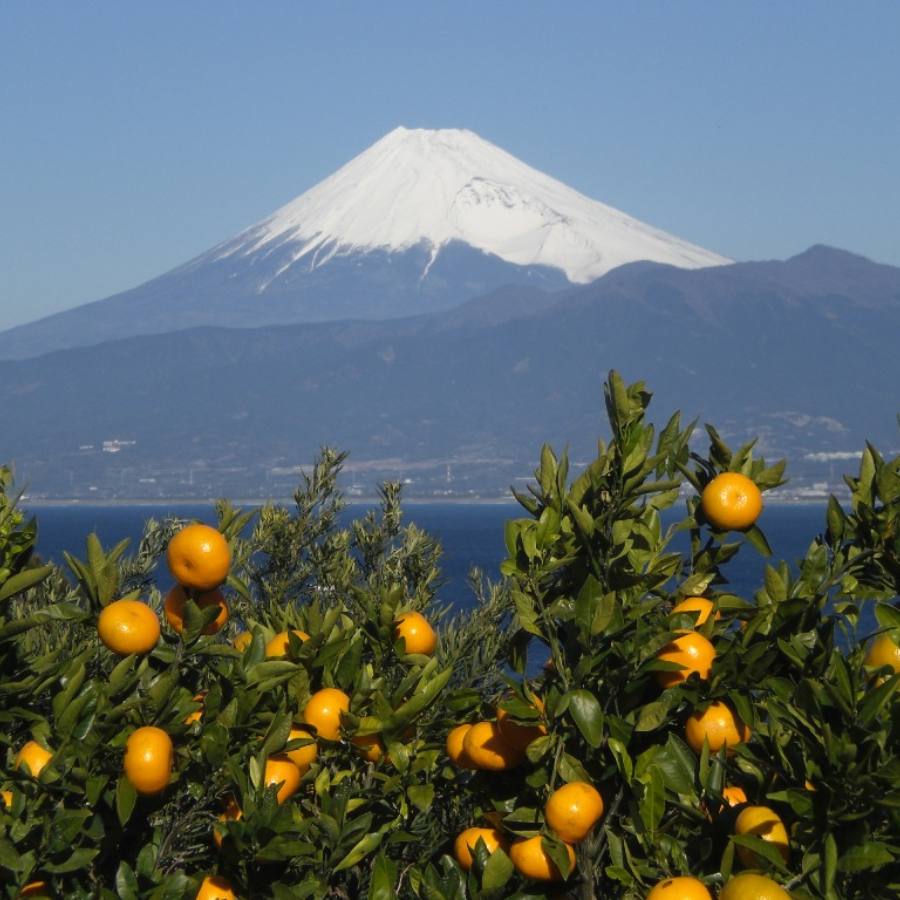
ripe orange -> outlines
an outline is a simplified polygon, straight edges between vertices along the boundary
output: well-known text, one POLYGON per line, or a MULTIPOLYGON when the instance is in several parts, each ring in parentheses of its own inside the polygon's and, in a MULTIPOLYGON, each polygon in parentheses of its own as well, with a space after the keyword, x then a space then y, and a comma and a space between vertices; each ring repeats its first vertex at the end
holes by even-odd
MULTIPOLYGON (((195 600, 201 611, 213 606, 219 607, 219 612, 214 620, 206 625, 200 632, 204 635, 211 635, 216 633, 227 623, 229 616, 228 607, 225 598, 219 590, 201 592, 195 600)), ((178 585, 169 590, 164 603, 164 609, 167 621, 174 631, 180 634, 183 630, 184 624, 184 609, 188 594, 182 586, 178 585)))
MULTIPOLYGON (((284 753, 298 768, 302 776, 308 771, 317 756, 317 745, 313 739, 313 742, 284 753)), ((313 735, 310 731, 304 728, 294 726, 291 729, 288 738, 289 741, 304 739, 312 739, 313 735)))
POLYGON ((577 843, 584 839, 603 814, 604 806, 602 796, 591 784, 581 781, 575 781, 564 785, 552 793, 545 806, 545 820, 548 826, 559 838, 567 843, 577 843))
POLYGON ((18 752, 15 758, 15 764, 16 768, 21 768, 26 764, 32 777, 38 778, 41 772, 52 759, 53 754, 35 741, 32 740, 23 745, 18 752))
POLYGON ((184 527, 170 540, 167 550, 167 562, 173 578, 184 587, 200 591, 210 591, 222 584, 227 577, 231 561, 231 553, 227 542, 221 532, 207 525, 196 523, 184 527))
MULTIPOLYGON (((230 821, 236 821, 242 819, 242 811, 233 797, 229 797, 224 812, 218 816, 218 822, 223 823, 230 821)), ((223 841, 223 835, 218 826, 214 826, 213 831, 213 838, 217 847, 221 849, 223 841)))
POLYGON ((273 785, 278 785, 276 797, 278 804, 282 803, 296 792, 299 787, 302 776, 298 767, 284 754, 278 754, 269 757, 266 762, 263 780, 264 788, 273 785))
MULTIPOLYGON (((267 658, 282 657, 287 654, 289 647, 289 631, 283 631, 276 634, 268 643, 265 650, 267 658)), ((302 641, 309 640, 309 635, 304 631, 296 629, 292 632, 302 641)))
POLYGON ((708 639, 701 634, 693 631, 682 634, 668 642, 657 654, 657 659, 680 664, 683 668, 681 670, 659 671, 655 673, 657 681, 663 688, 673 687, 687 680, 690 675, 695 672, 704 680, 708 679, 716 653, 714 648, 708 639))
POLYGON ((13 795, 12 791, 8 790, 0 791, 0 799, 2 799, 3 803, 7 808, 11 808, 13 801, 13 795))
POLYGON ((736 714, 728 704, 720 701, 713 701, 705 711, 693 713, 685 722, 685 738, 690 747, 698 754, 702 751, 704 739, 708 740, 710 752, 717 753, 724 745, 727 755, 733 755, 735 746, 750 739, 751 730, 736 714))
POLYGON ((347 694, 337 688, 325 688, 313 694, 303 711, 303 719, 305 723, 316 728, 317 736, 322 739, 334 741, 339 740, 341 735, 341 713, 349 711, 350 699, 347 694))
POLYGON ((894 642, 889 634, 883 633, 875 638, 869 648, 865 658, 865 665, 874 668, 880 668, 888 666, 896 673, 900 672, 900 645, 894 642))
MULTIPOLYGON (((701 597, 688 597, 681 601, 672 608, 672 615, 677 614, 694 612, 698 613, 695 623, 696 626, 703 625, 708 619, 715 609, 715 604, 711 600, 701 597)), ((716 621, 721 618, 720 612, 716 611, 715 616, 716 621)))
POLYGON ((647 896, 646 900, 713 900, 710 892, 700 880, 689 876, 670 877, 657 883, 647 896))
POLYGON ((754 524, 762 511, 762 495, 756 484, 745 475, 733 472, 724 472, 712 479, 703 490, 701 497, 701 508, 708 522, 717 530, 746 530, 754 524))
POLYGON ((237 896, 228 880, 220 876, 208 876, 204 878, 194 900, 237 900, 237 896))
POLYGON ((193 696, 192 700, 195 702, 201 703, 201 707, 188 714, 183 721, 185 725, 189 726, 202 719, 203 713, 202 703, 207 692, 201 692, 193 696))
POLYGON ((25 885, 19 893, 18 898, 30 897, 37 898, 49 898, 52 896, 49 892, 49 888, 48 883, 42 880, 38 880, 25 885))
POLYGON ((122 599, 109 603, 100 613, 97 623, 97 628, 100 639, 111 651, 122 656, 149 653, 156 645, 160 636, 160 622, 155 612, 146 604, 136 600, 122 599))
POLYGON ((156 794, 164 790, 169 784, 174 758, 174 751, 171 739, 167 733, 161 729, 153 726, 146 726, 137 729, 127 738, 123 766, 125 775, 138 793, 144 795, 156 794))
POLYGON ((252 642, 253 636, 250 631, 242 631, 236 635, 232 643, 235 648, 243 653, 252 642))
POLYGON ((384 754, 384 747, 379 734, 369 734, 367 735, 357 735, 351 738, 351 741, 357 754, 368 761, 373 762, 378 762, 384 754))
MULTIPOLYGON (((512 721, 509 713, 498 705, 496 712, 496 719, 503 739, 515 749, 524 751, 535 740, 547 734, 547 728, 544 724, 524 725, 512 721)), ((533 696, 533 705, 541 714, 544 710, 544 703, 539 697, 533 696)))
POLYGON ((502 771, 516 766, 523 760, 523 753, 510 745, 505 741, 496 722, 485 722, 473 724, 465 734, 463 740, 463 752, 474 768, 495 771, 502 771))
POLYGON ((461 832, 454 841, 454 854, 457 862, 464 871, 469 871, 472 865, 475 849, 479 839, 483 840, 489 854, 493 854, 499 847, 506 848, 507 842, 503 834, 495 828, 470 827, 461 832))
MULTIPOLYGON (((739 835, 753 835, 773 844, 785 861, 789 859, 789 844, 787 832, 783 822, 773 809, 763 806, 747 806, 739 814, 735 822, 735 833, 739 835)), ((760 861, 756 854, 747 847, 736 846, 737 853, 742 863, 748 868, 758 866, 760 861)))
POLYGON ((394 624, 395 638, 403 640, 405 654, 413 654, 432 655, 436 649, 437 641, 437 635, 427 619, 420 612, 407 612, 397 618, 394 624))
POLYGON ((756 874, 740 874, 731 878, 722 889, 719 895, 719 900, 791 900, 791 895, 783 888, 770 878, 756 874))
POLYGON ((466 735, 471 728, 471 724, 466 723, 454 727, 448 734, 446 740, 446 749, 447 755, 453 764, 460 768, 468 769, 474 767, 471 761, 466 754, 464 748, 464 740, 466 735))
POLYGON ((748 802, 748 799, 744 789, 737 785, 726 785, 722 790, 722 800, 730 807, 736 807, 748 802))
MULTIPOLYGON (((540 835, 534 837, 514 842, 509 851, 509 855, 516 869, 524 876, 535 880, 548 881, 555 881, 562 880, 563 876, 544 849, 542 843, 542 839, 540 835)), ((575 862, 575 855, 573 850, 567 843, 565 845, 570 862, 570 873, 574 870, 575 862)))

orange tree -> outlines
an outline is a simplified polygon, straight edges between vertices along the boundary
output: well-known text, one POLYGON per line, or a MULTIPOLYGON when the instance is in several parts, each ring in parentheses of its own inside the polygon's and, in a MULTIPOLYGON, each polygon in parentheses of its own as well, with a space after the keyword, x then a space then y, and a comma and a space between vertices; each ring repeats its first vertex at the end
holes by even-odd
MULTIPOLYGON (((416 869, 414 881, 418 897, 644 897, 659 883, 654 898, 676 896, 671 876, 694 876, 690 896, 712 896, 742 868, 759 872, 797 897, 895 898, 900 890, 900 790, 898 674, 890 652, 868 657, 881 671, 866 663, 868 632, 881 631, 890 650, 900 639, 898 592, 900 474, 897 459, 884 461, 871 446, 865 449, 848 512, 831 498, 825 528, 794 568, 785 563, 764 565, 761 587, 752 598, 730 591, 726 564, 747 545, 767 558, 771 552, 756 517, 761 504, 730 533, 705 487, 724 472, 726 482, 764 491, 782 482, 783 463, 767 466, 750 444, 733 453, 711 427, 708 456, 691 452, 692 424, 683 429, 676 414, 657 435, 645 418, 650 396, 640 383, 627 387, 614 372, 605 389, 611 439, 583 471, 570 480, 568 462, 545 446, 530 494, 517 497, 529 516, 506 523, 507 560, 503 563, 519 631, 508 663, 517 674, 502 705, 515 722, 546 729, 500 772, 458 770, 461 787, 472 799, 472 822, 489 817, 505 841, 475 846, 471 868, 461 867, 449 854, 416 869), (575 845, 575 863, 550 814, 558 789, 568 782, 597 787, 605 803, 598 825, 589 810, 580 812, 589 833, 575 845), (716 616, 673 611, 687 597, 709 599, 716 616), (686 515, 664 527, 661 514, 688 488, 686 515)), ((726 893, 744 898, 752 879, 739 879, 726 893)))
POLYGON ((477 654, 468 652, 473 635, 501 621, 507 602, 497 586, 485 586, 476 613, 445 623, 435 652, 410 653, 397 620, 416 610, 436 624, 446 612, 434 606, 439 547, 418 528, 402 526, 397 486, 385 485, 381 507, 343 528, 337 519, 343 505, 335 485, 343 457, 326 450, 296 493, 294 511, 264 506, 256 518, 219 503, 219 530, 228 543, 232 566, 221 592, 229 608, 228 624, 220 628, 221 608, 186 586, 175 616, 153 584, 153 567, 184 522, 150 523, 135 557, 126 556, 125 542, 107 550, 91 535, 84 560, 66 556, 72 578, 53 567, 27 568, 35 531, 7 501, 4 509, 2 601, 13 596, 11 621, 0 623, 2 649, 0 786, 6 801, 0 808, 0 888, 10 898, 41 885, 50 897, 194 897, 209 875, 229 881, 238 897, 385 896, 426 848, 442 845, 446 818, 458 804, 455 782, 440 778, 444 725, 453 703, 467 703, 466 683, 495 683, 494 662, 507 651, 500 626, 477 654), (323 714, 322 695, 346 699, 323 714), (49 761, 39 767, 34 762, 33 741, 49 761))

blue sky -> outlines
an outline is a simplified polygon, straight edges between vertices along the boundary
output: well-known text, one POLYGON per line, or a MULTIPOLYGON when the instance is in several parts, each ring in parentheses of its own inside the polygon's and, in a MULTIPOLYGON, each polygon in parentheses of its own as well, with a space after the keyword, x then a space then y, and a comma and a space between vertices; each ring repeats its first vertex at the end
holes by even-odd
POLYGON ((861 4, 814 2, 475 3, 450 3, 335 3, 4 4, 0 9, 0 329, 107 295, 161 273, 247 226, 320 180, 395 126, 466 127, 583 192, 710 249, 741 259, 789 256, 822 241, 900 266, 900 4, 888 1, 861 4))

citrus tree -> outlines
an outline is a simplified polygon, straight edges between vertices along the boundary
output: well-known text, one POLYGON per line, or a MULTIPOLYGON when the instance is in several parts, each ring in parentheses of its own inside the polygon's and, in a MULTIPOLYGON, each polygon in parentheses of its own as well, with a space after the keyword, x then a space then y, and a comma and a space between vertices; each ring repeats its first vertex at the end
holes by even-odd
POLYGON ((494 719, 493 764, 486 765, 480 738, 447 750, 458 762, 461 782, 476 799, 472 826, 492 824, 471 834, 463 851, 418 869, 419 896, 444 897, 622 896, 658 900, 721 897, 896 897, 900 891, 898 650, 897 565, 900 466, 866 447, 847 512, 832 497, 825 527, 796 566, 764 562, 771 554, 763 531, 762 492, 781 484, 784 464, 768 465, 747 445, 732 453, 712 427, 705 458, 690 450, 694 427, 672 417, 658 435, 645 418, 650 396, 641 384, 626 386, 614 372, 605 390, 611 437, 584 471, 571 478, 567 459, 545 447, 529 493, 518 497, 528 516, 507 522, 505 563, 519 636, 509 663, 516 673, 494 719), (746 549, 761 555, 761 587, 752 598, 729 590, 727 564, 746 549), (521 727, 519 744, 503 731, 504 714, 521 727), (662 516, 687 491, 683 517, 662 516))

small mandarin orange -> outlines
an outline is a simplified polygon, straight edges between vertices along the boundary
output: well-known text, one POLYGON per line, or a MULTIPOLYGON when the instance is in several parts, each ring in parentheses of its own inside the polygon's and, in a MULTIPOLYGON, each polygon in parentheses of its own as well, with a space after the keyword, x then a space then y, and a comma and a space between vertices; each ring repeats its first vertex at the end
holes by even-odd
POLYGON ((278 754, 269 757, 266 762, 262 784, 266 787, 278 785, 276 796, 278 804, 282 803, 296 792, 299 787, 302 776, 298 767, 286 755, 278 754))
MULTIPOLYGON (((266 657, 271 658, 283 657, 288 653, 289 647, 289 631, 283 631, 276 634, 267 644, 265 649, 266 657)), ((298 629, 294 629, 293 634, 301 641, 309 640, 309 636, 305 631, 298 629)))
POLYGON ((162 792, 169 784, 174 760, 174 750, 171 739, 167 733, 158 727, 145 726, 135 730, 126 741, 123 768, 126 777, 138 793, 144 795, 152 795, 162 792))
MULTIPOLYGON (((773 809, 763 806, 747 806, 739 814, 735 822, 734 830, 737 835, 752 835, 773 844, 786 863, 789 857, 789 843, 787 831, 782 820, 773 809)), ((748 868, 759 866, 760 861, 756 853, 746 847, 738 845, 736 849, 741 862, 748 868)))
POLYGON ((669 877, 656 884, 647 896, 646 900, 712 900, 712 896, 704 884, 698 879, 688 876, 669 877))
POLYGON ((709 678, 713 661, 716 654, 713 645, 700 633, 691 631, 680 635, 669 641, 657 654, 657 659, 681 665, 681 670, 658 671, 654 674, 661 687, 666 688, 677 686, 687 680, 695 672, 704 680, 709 678))
POLYGON ((561 840, 567 843, 577 843, 584 839, 603 815, 604 807, 602 796, 591 784, 583 781, 574 781, 564 785, 552 793, 546 803, 544 812, 547 825, 561 840))
MULTIPOLYGON (((715 604, 711 600, 701 597, 688 597, 676 604, 672 610, 672 615, 687 613, 697 613, 695 625, 700 626, 706 622, 715 609, 715 604)), ((719 620, 721 616, 719 612, 715 610, 715 621, 719 620)))
POLYGON ((472 762, 465 753, 464 744, 464 740, 466 735, 473 725, 465 723, 453 728, 448 734, 446 740, 446 749, 447 755, 453 764, 460 768, 466 769, 473 768, 472 762))
POLYGON ((437 635, 428 621, 421 613, 413 611, 405 613, 397 618, 394 624, 395 638, 402 640, 405 654, 412 654, 433 655, 437 645, 437 635))
POLYGON ((783 888, 770 878, 761 875, 748 873, 734 876, 728 881, 719 893, 719 900, 792 900, 791 895, 783 888))
POLYGON ((227 541, 220 531, 207 525, 197 523, 186 526, 173 536, 167 547, 167 563, 173 577, 178 584, 199 591, 211 591, 226 580, 231 562, 231 552, 227 541))
POLYGON ((495 828, 488 828, 470 827, 461 832, 454 841, 454 855, 461 868, 465 871, 469 871, 472 866, 475 850, 479 839, 484 841, 488 854, 493 854, 498 848, 507 846, 507 842, 503 834, 495 828))
POLYGON ((22 746, 15 757, 15 765, 18 770, 26 766, 33 778, 38 778, 43 770, 52 759, 54 754, 35 741, 31 740, 22 746))
MULTIPOLYGON (((501 705, 496 708, 496 720, 505 741, 517 750, 525 750, 534 741, 547 734, 547 728, 544 724, 525 725, 514 722, 508 712, 501 705)), ((544 702, 538 697, 533 695, 533 707, 543 714, 544 710, 544 702)))
POLYGON ((703 490, 701 497, 701 508, 708 522, 717 530, 746 530, 754 524, 762 510, 762 495, 757 485, 745 475, 734 472, 724 472, 712 479, 703 490))
POLYGON ((289 733, 288 741, 301 740, 308 740, 312 742, 292 750, 286 751, 285 755, 299 768, 301 775, 305 775, 317 757, 317 746, 311 732, 307 729, 293 725, 289 733))
POLYGON ((136 600, 123 599, 110 602, 101 612, 97 621, 98 636, 105 646, 118 655, 143 654, 150 652, 156 646, 161 632, 159 619, 155 612, 146 604, 136 600))
POLYGON ((501 771, 515 767, 522 761, 524 754, 505 741, 496 722, 485 721, 473 724, 463 736, 463 752, 474 768, 493 771, 501 771))
POLYGON ((752 731, 737 715, 729 704, 719 701, 713 701, 705 711, 693 713, 685 723, 685 738, 690 747, 698 754, 702 751, 704 740, 708 741, 710 752, 716 753, 725 746, 727 755, 733 755, 736 746, 749 740, 752 731))
POLYGON ((219 876, 207 876, 203 880, 194 900, 237 900, 237 896, 230 882, 226 878, 219 876))
MULTIPOLYGON (((541 881, 562 881, 564 877, 544 848, 541 836, 537 836, 515 842, 510 846, 509 855, 516 869, 525 877, 541 881)), ((570 873, 575 870, 575 855, 571 846, 564 843, 570 863, 570 873)))
POLYGON ((336 741, 340 739, 341 733, 341 713, 349 711, 350 699, 347 694, 337 688, 325 688, 318 691, 311 696, 303 711, 303 719, 305 723, 316 728, 317 737, 325 740, 336 741))
MULTIPOLYGON (((223 594, 218 589, 200 593, 194 600, 201 611, 213 607, 217 607, 219 611, 215 618, 200 631, 204 635, 214 635, 227 623, 229 616, 228 606, 223 594)), ((185 606, 187 599, 187 592, 182 586, 177 585, 168 592, 164 602, 164 611, 170 627, 179 634, 183 632, 185 606)))
MULTIPOLYGON (((242 817, 242 812, 234 797, 230 797, 227 802, 224 812, 218 816, 218 823, 224 824, 230 821, 239 821, 242 817)), ((224 839, 223 834, 218 825, 213 828, 213 838, 217 847, 221 848, 224 839)))

